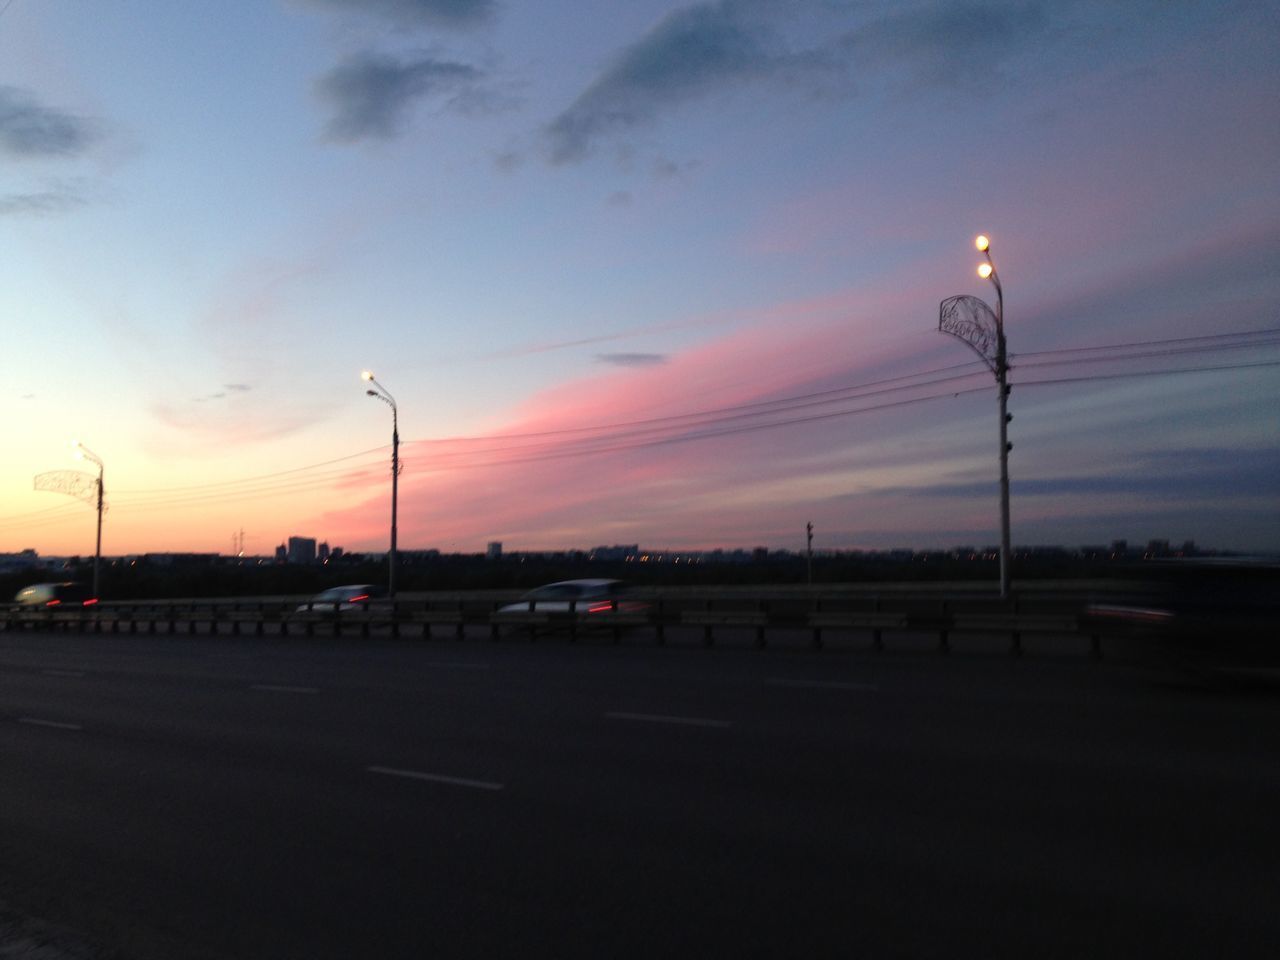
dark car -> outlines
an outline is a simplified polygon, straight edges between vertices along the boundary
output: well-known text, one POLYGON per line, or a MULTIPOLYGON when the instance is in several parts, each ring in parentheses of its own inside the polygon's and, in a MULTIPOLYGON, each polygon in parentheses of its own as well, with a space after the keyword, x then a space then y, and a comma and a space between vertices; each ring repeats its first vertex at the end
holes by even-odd
POLYGON ((14 602, 24 606, 57 607, 61 606, 74 607, 92 606, 98 602, 87 585, 74 582, 51 582, 34 584, 23 588, 15 595, 14 602))
POLYGON ((1223 557, 1145 563, 1141 578, 1086 606, 1084 622, 1111 639, 1130 641, 1124 648, 1131 653, 1154 656, 1163 661, 1199 672, 1274 670, 1280 666, 1280 648, 1275 629, 1280 620, 1280 563, 1270 559, 1223 557))

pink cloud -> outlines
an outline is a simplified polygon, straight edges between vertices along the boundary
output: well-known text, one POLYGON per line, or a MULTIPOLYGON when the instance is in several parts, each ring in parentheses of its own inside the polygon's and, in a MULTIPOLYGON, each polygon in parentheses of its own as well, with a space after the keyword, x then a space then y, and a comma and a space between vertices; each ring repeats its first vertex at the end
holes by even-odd
MULTIPOLYGON (((849 407, 824 404, 790 409, 754 406, 921 369, 924 343, 954 364, 969 359, 934 342, 929 312, 910 324, 922 337, 904 338, 885 317, 920 314, 917 293, 898 292, 865 297, 850 293, 763 310, 752 325, 674 355, 662 366, 608 369, 541 392, 505 415, 505 426, 484 437, 409 442, 402 449, 408 466, 401 482, 401 544, 475 550, 490 538, 528 547, 586 546, 619 540, 711 545, 753 543, 774 521, 763 516, 797 502, 798 517, 833 496, 831 490, 807 478, 788 494, 789 477, 815 469, 814 460, 839 461, 851 436, 875 444, 875 427, 848 428, 846 418, 818 419, 849 407), (745 429, 780 420, 798 421, 772 429, 745 429)), ((344 542, 381 550, 386 541, 383 492, 375 498, 325 517, 326 529, 340 528, 344 542)), ((902 392, 864 400, 867 405, 913 396, 902 392)), ((839 470, 828 462, 816 469, 839 470)))

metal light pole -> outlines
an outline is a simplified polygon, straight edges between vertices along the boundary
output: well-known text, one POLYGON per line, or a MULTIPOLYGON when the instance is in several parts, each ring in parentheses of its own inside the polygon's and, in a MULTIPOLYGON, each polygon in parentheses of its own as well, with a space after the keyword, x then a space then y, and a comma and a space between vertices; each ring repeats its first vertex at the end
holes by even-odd
POLYGON ((386 388, 376 380, 372 372, 366 370, 362 372, 362 379, 373 385, 375 389, 367 389, 365 393, 386 403, 391 407, 393 415, 392 476, 392 495, 390 541, 388 592, 390 598, 395 599, 395 577, 397 550, 397 512, 399 463, 398 454, 399 439, 398 434, 398 410, 395 400, 386 388))
POLYGON ((104 463, 100 458, 77 440, 74 444, 77 457, 86 460, 97 465, 99 469, 96 485, 97 526, 92 591, 94 599, 99 598, 102 525, 104 506, 104 463))
POLYGON ((1007 399, 1010 389, 1008 382, 1008 356, 1003 324, 1003 291, 990 251, 990 240, 983 234, 975 239, 975 248, 985 256, 977 271, 981 278, 990 280, 996 290, 997 302, 994 314, 986 303, 975 297, 961 295, 945 299, 940 303, 939 330, 956 337, 970 346, 994 373, 998 385, 1001 531, 1000 558, 1000 596, 1005 599, 1010 595, 1011 550, 1008 463, 1008 454, 1013 445, 1008 440, 1008 424, 1013 416, 1007 412, 1007 399))

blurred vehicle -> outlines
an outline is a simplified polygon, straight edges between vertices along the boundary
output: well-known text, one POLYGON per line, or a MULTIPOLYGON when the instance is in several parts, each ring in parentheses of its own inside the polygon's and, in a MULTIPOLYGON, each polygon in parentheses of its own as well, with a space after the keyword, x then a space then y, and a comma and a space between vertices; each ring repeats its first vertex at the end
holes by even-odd
POLYGON ((328 588, 296 608, 295 613, 331 613, 369 609, 372 602, 384 599, 387 593, 384 587, 368 584, 354 584, 328 588))
POLYGON ((1280 621, 1280 563, 1272 559, 1224 557, 1161 561, 1144 564, 1141 580, 1128 583, 1107 597, 1096 599, 1085 608, 1083 622, 1110 638, 1129 641, 1128 653, 1153 656, 1169 664, 1199 672, 1225 672, 1280 668, 1280 641, 1276 628, 1280 621))
POLYGON ((60 606, 75 607, 92 606, 99 601, 93 596, 88 586, 75 582, 36 583, 23 588, 15 595, 14 602, 26 606, 56 607, 60 606))
POLYGON ((531 590, 518 601, 499 608, 498 613, 515 613, 537 611, 552 613, 567 613, 574 612, 588 615, 619 612, 636 613, 647 612, 649 603, 629 598, 630 588, 624 581, 608 579, 579 579, 551 583, 531 590))

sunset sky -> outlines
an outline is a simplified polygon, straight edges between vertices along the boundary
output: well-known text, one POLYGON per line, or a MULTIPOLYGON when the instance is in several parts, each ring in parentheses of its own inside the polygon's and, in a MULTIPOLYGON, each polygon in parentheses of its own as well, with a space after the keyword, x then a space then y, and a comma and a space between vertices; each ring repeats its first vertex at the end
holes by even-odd
POLYGON ((401 438, 400 548, 476 552, 495 539, 514 551, 637 542, 649 548, 802 547, 811 520, 817 548, 944 547, 998 542, 997 406, 994 379, 967 345, 938 331, 938 302, 953 293, 995 298, 977 274, 973 235, 986 232, 1004 285, 1012 383, 1012 528, 1016 545, 1170 539, 1245 551, 1280 551, 1280 7, 1276 3, 1076 0, 971 2, 455 0, 259 0, 255 2, 0 0, 0 403, 8 436, 0 466, 0 552, 93 553, 94 510, 66 494, 34 489, 36 474, 91 469, 72 456, 78 438, 105 461, 104 554, 230 550, 238 530, 253 555, 300 534, 358 551, 387 549, 391 410, 365 395, 365 367, 397 398, 401 438))

